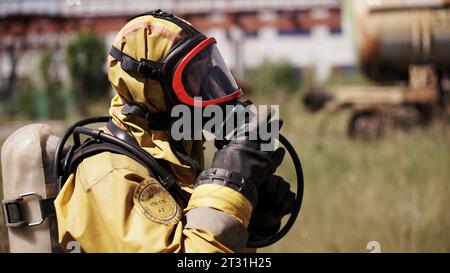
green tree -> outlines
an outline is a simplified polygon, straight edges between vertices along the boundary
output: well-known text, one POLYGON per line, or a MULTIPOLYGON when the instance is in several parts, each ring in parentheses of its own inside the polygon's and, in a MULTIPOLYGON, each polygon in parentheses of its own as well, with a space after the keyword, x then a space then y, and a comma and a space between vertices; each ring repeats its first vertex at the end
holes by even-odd
POLYGON ((5 104, 8 115, 10 118, 14 117, 18 117, 22 119, 27 119, 32 120, 36 119, 38 115, 37 110, 37 98, 36 94, 38 91, 34 82, 30 77, 25 77, 18 81, 15 88, 15 92, 7 99, 5 104))
POLYGON ((105 45, 102 39, 96 36, 92 32, 86 31, 81 31, 76 34, 74 38, 66 47, 66 61, 72 84, 73 91, 75 92, 75 99, 76 107, 81 115, 86 116, 88 115, 88 104, 94 100, 105 96, 109 90, 106 73, 104 71, 104 66, 106 59, 105 45))
POLYGON ((57 68, 52 55, 50 52, 46 52, 42 57, 41 61, 39 66, 42 83, 43 94, 45 99, 40 101, 45 105, 46 113, 43 115, 49 118, 62 119, 66 117, 66 108, 67 108, 64 88, 62 82, 59 77, 57 68))

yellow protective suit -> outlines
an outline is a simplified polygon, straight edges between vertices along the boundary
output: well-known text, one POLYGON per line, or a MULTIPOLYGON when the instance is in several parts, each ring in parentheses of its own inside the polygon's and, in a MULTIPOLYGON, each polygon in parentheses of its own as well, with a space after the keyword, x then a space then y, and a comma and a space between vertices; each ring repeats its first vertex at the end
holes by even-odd
MULTIPOLYGON (((168 163, 164 166, 177 177, 184 189, 192 194, 187 207, 181 207, 172 197, 148 172, 143 166, 127 156, 106 152, 95 155, 84 160, 66 182, 55 202, 60 243, 64 246, 71 241, 77 241, 85 252, 215 252, 246 251, 247 227, 252 210, 250 202, 241 194, 229 188, 217 185, 202 185, 192 190, 195 175, 190 166, 178 158, 173 152, 169 142, 168 131, 151 131, 142 118, 135 116, 125 116, 120 113, 124 103, 131 102, 154 112, 167 110, 169 106, 158 82, 144 78, 134 78, 122 70, 118 61, 109 56, 108 63, 108 77, 117 94, 112 100, 110 113, 116 125, 132 134, 144 150, 154 157, 168 163)), ((139 60, 143 58, 156 61, 162 60, 173 46, 183 37, 181 30, 178 26, 168 21, 150 16, 142 16, 132 20, 121 29, 114 42, 115 47, 132 57, 139 60)), ((184 141, 183 145, 188 155, 203 165, 203 143, 199 141, 184 141)))

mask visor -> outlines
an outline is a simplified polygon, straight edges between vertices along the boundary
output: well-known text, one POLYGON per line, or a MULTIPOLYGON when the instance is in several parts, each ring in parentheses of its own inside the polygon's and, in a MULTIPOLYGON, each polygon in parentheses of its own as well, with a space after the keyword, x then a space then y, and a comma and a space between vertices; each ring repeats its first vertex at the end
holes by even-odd
POLYGON ((192 106, 205 106, 213 104, 220 104, 228 102, 240 97, 242 95, 242 91, 238 86, 231 73, 225 63, 218 49, 214 38, 207 38, 201 42, 181 60, 175 70, 173 81, 173 88, 178 99, 182 102, 192 106), (201 98, 201 100, 193 99, 195 98, 201 98))

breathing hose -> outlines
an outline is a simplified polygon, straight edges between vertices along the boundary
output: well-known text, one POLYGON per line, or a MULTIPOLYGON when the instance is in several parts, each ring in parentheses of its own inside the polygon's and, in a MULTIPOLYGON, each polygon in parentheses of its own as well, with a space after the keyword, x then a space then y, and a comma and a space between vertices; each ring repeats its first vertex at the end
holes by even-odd
POLYGON ((279 141, 285 148, 289 154, 293 161, 294 167, 295 168, 297 185, 296 201, 291 213, 286 223, 277 233, 270 237, 265 239, 259 240, 248 240, 247 246, 251 248, 257 248, 266 247, 275 243, 285 236, 289 231, 292 227, 296 220, 299 214, 301 207, 303 199, 304 184, 304 180, 302 167, 300 159, 296 151, 289 141, 283 135, 279 134, 279 141))

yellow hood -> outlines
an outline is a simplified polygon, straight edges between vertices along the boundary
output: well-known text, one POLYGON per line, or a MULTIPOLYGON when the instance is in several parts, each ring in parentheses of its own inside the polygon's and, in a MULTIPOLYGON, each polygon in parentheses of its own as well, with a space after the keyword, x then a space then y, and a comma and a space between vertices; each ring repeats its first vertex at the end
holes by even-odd
MULTIPOLYGON (((170 110, 169 105, 159 82, 147 78, 131 76, 121 68, 120 63, 109 55, 107 65, 108 79, 118 94, 112 99, 109 113, 115 122, 120 128, 128 130, 136 139, 143 149, 155 158, 164 160, 168 162, 174 174, 185 184, 191 184, 195 178, 194 170, 189 165, 177 158, 170 145, 168 131, 153 131, 149 129, 144 119, 137 116, 126 116, 120 113, 125 103, 134 103, 151 112, 157 112, 170 110)), ((144 59, 155 61, 161 61, 169 52, 176 43, 182 39, 181 28, 172 22, 148 15, 135 18, 126 24, 119 32, 114 41, 113 46, 137 60, 144 59)), ((188 156, 198 161, 202 168, 204 163, 202 141, 183 141, 183 145, 188 156)))

